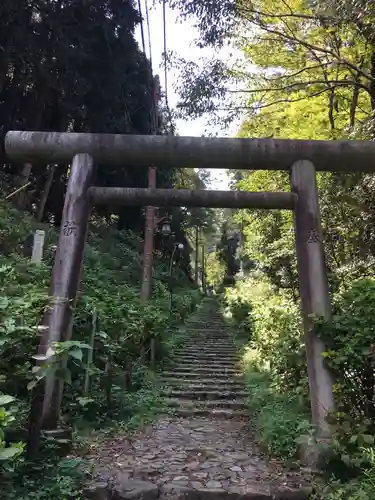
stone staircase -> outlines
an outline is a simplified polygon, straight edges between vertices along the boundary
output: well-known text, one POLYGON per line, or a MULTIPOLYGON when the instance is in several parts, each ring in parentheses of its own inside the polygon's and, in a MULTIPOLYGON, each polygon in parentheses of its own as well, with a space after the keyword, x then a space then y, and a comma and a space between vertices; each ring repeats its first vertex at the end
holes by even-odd
POLYGON ((198 321, 187 323, 187 331, 190 335, 189 341, 182 346, 176 354, 173 366, 163 373, 163 381, 167 387, 163 393, 166 406, 174 410, 176 415, 182 417, 203 416, 201 417, 232 418, 246 417, 247 413, 246 395, 239 370, 237 349, 232 334, 223 319, 216 304, 211 299, 206 299, 198 321))
POLYGON ((118 436, 100 445, 100 454, 93 457, 95 482, 85 491, 84 498, 92 500, 221 500, 228 497, 234 500, 308 500, 311 490, 300 475, 281 470, 278 462, 272 464, 258 451, 249 428, 250 418, 246 410, 244 385, 239 374, 237 351, 234 340, 212 300, 206 299, 195 321, 187 323, 189 339, 173 359, 173 365, 163 373, 165 385, 164 396, 166 403, 175 415, 165 417, 133 436, 118 436))

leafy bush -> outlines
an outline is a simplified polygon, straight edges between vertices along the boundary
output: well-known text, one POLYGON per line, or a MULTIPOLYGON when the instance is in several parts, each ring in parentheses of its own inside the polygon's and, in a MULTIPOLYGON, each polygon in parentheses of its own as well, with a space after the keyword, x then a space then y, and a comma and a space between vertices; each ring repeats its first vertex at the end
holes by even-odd
POLYGON ((362 279, 353 283, 349 289, 344 291, 336 297, 333 308, 333 317, 331 322, 317 321, 318 330, 326 346, 325 357, 337 380, 335 391, 341 410, 354 416, 370 418, 375 423, 374 388, 375 381, 374 377, 375 357, 374 347, 375 341, 375 279, 362 279))
MULTIPOLYGON (((12 465, 21 463, 22 443, 9 443, 9 436, 24 434, 29 405, 29 389, 60 361, 67 360, 67 368, 56 373, 66 381, 62 412, 63 421, 80 429, 98 427, 102 432, 106 424, 133 427, 151 418, 161 409, 154 374, 143 362, 140 349, 153 338, 157 340, 156 361, 161 363, 173 350, 172 332, 181 321, 195 309, 201 297, 200 292, 190 286, 188 279, 181 271, 178 281, 179 288, 174 290, 172 312, 169 306, 168 267, 155 255, 155 261, 152 301, 143 304, 139 298, 142 262, 140 258, 142 243, 138 237, 129 232, 114 231, 102 224, 96 224, 89 234, 85 252, 83 290, 77 301, 74 317, 72 341, 55 343, 39 368, 34 367, 40 335, 40 326, 47 300, 53 257, 53 244, 56 240, 56 233, 46 225, 47 234, 44 263, 32 266, 28 256, 22 256, 23 242, 36 226, 25 215, 3 204, 0 208, 0 250, 2 254, 0 270, 0 393, 12 395, 3 397, 3 402, 11 399, 11 405, 5 409, 0 402, 0 482, 5 482, 12 465)), ((62 465, 55 462, 47 472, 45 463, 40 465, 39 475, 46 474, 46 485, 40 485, 40 478, 30 476, 35 467, 23 472, 23 482, 40 491, 29 493, 14 490, 11 479, 7 499, 76 498, 77 478, 62 472, 62 465)))
MULTIPOLYGON (((257 352, 257 361, 272 372, 273 379, 278 386, 280 391, 284 392, 292 390, 294 394, 299 394, 307 406, 308 386, 306 359, 303 337, 301 329, 301 318, 298 305, 288 298, 287 294, 282 292, 275 293, 268 280, 251 277, 239 283, 235 290, 226 290, 226 300, 231 310, 248 311, 247 326, 251 349, 257 352)), ((241 313, 237 313, 233 318, 242 325, 241 313)))
POLYGON ((0 472, 12 470, 14 465, 22 454, 25 445, 21 442, 13 443, 7 443, 5 435, 5 432, 9 425, 15 420, 17 411, 17 406, 9 406, 16 400, 12 396, 6 395, 0 393, 0 472))
POLYGON ((237 284, 236 289, 226 290, 226 301, 231 311, 240 311, 232 315, 233 319, 243 325, 242 312, 247 310, 248 345, 244 352, 242 365, 246 374, 249 406, 254 417, 252 421, 259 439, 269 454, 288 460, 296 458, 299 446, 299 438, 312 430, 309 420, 308 389, 307 372, 303 341, 301 337, 300 314, 297 306, 282 293, 275 293, 267 280, 251 277, 237 284))
POLYGON ((242 292, 240 284, 233 288, 226 288, 224 296, 224 304, 232 319, 235 323, 242 333, 246 333, 249 336, 252 330, 251 325, 251 303, 243 297, 241 293, 242 292))
POLYGON ((300 436, 309 432, 311 427, 309 421, 309 417, 305 407, 301 405, 297 394, 289 393, 281 393, 272 381, 272 376, 268 371, 258 372, 254 371, 251 366, 247 366, 247 389, 249 393, 249 406, 254 416, 253 421, 257 435, 269 454, 275 456, 288 460, 296 458, 298 447, 298 440, 300 436))
MULTIPOLYGON (((327 465, 325 483, 317 487, 316 500, 358 500, 372 498, 375 481, 375 459, 374 377, 375 359, 374 350, 375 328, 373 319, 375 315, 375 280, 367 278, 353 282, 350 287, 335 295, 332 321, 328 322, 315 318, 316 327, 327 348, 324 355, 335 376, 336 382, 334 389, 337 403, 337 412, 330 416, 333 433, 333 444, 327 465)), ((277 292, 262 278, 251 278, 240 284, 236 293, 230 292, 232 300, 251 301, 251 315, 252 335, 243 359, 243 365, 247 373, 249 397, 249 405, 255 416, 255 427, 257 434, 269 453, 286 459, 295 458, 300 443, 312 432, 309 420, 309 411, 306 361, 301 329, 300 313, 296 304, 282 291, 277 292)))

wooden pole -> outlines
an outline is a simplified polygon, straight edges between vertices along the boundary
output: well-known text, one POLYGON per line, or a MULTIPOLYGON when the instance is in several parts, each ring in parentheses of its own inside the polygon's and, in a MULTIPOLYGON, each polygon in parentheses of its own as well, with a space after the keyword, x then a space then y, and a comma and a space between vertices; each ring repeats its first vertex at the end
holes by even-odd
MULTIPOLYGON (((145 230, 144 247, 143 270, 141 293, 141 298, 146 301, 150 299, 152 288, 152 277, 153 255, 154 240, 155 218, 155 206, 148 206, 146 212, 146 221, 145 230)), ((156 189, 156 168, 150 165, 148 173, 148 184, 150 189, 156 189)))
POLYGON ((206 296, 206 288, 205 271, 205 246, 206 245, 202 244, 202 291, 206 296))
MULTIPOLYGON (((50 300, 43 322, 45 329, 43 330, 38 352, 40 357, 46 354, 48 348, 53 346, 56 341, 68 340, 66 336, 69 331, 73 315, 73 308, 77 291, 90 211, 90 203, 88 195, 88 189, 91 185, 94 169, 93 160, 88 154, 78 154, 73 158, 63 211, 59 240, 52 274, 50 300)), ((41 429, 55 429, 58 424, 62 392, 62 383, 57 380, 56 371, 52 371, 43 384, 38 384, 42 389, 42 398, 39 391, 37 397, 33 399, 30 418, 30 424, 29 443, 35 450, 41 429)))
POLYGON ((152 164, 161 165, 165 168, 184 168, 188 167, 222 169, 251 170, 289 170, 291 164, 302 159, 307 159, 313 162, 318 170, 344 172, 375 172, 375 143, 370 141, 333 141, 244 138, 190 137, 156 135, 122 135, 79 133, 33 132, 11 131, 6 134, 5 143, 5 150, 10 159, 18 161, 43 161, 47 163, 63 163, 70 160, 75 153, 86 152, 92 156, 96 162, 106 165, 117 165, 132 168, 144 168, 152 164))
MULTIPOLYGON (((141 299, 144 301, 150 301, 152 294, 152 279, 153 261, 154 241, 155 219, 155 213, 156 211, 155 206, 148 205, 146 212, 146 217, 143 266, 143 274, 141 290, 141 299)), ((155 135, 157 133, 158 123, 158 103, 160 99, 160 83, 157 75, 152 79, 153 83, 153 106, 151 112, 151 134, 155 135)), ((156 189, 156 167, 152 162, 148 169, 148 189, 156 189)), ((150 338, 150 358, 151 366, 155 366, 155 338, 150 338)), ((144 348, 147 348, 148 341, 142 347, 141 358, 145 358, 144 348)))
POLYGON ((325 363, 322 354, 326 349, 314 330, 311 315, 318 315, 330 320, 331 314, 331 308, 327 276, 324 257, 323 238, 320 217, 315 167, 310 161, 299 161, 291 166, 291 190, 298 196, 294 214, 296 245, 303 319, 306 349, 312 419, 317 429, 317 436, 322 438, 329 437, 330 433, 329 425, 326 420, 328 414, 334 410, 333 383, 331 374, 325 363))
POLYGON ((198 287, 199 283, 199 227, 197 223, 195 230, 195 283, 198 287))
MULTIPOLYGON (((143 273, 141 289, 141 297, 142 301, 146 302, 150 300, 152 293, 152 281, 153 259, 154 240, 155 218, 155 206, 148 206, 146 210, 146 219, 144 245, 143 268, 143 273)), ((155 343, 154 339, 150 338, 149 341, 146 339, 142 346, 140 355, 142 362, 146 362, 146 350, 149 346, 149 342, 150 341, 150 362, 152 366, 154 365, 155 343)), ((156 188, 156 170, 154 166, 150 166, 148 173, 148 182, 149 188, 156 188)))

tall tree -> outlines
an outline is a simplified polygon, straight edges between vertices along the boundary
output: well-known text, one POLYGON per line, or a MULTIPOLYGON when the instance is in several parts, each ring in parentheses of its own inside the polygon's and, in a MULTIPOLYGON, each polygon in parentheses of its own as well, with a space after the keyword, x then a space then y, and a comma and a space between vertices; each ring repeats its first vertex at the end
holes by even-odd
POLYGON ((360 2, 337 0, 320 5, 304 0, 258 0, 224 1, 217 5, 207 0, 193 0, 189 1, 171 0, 173 6, 178 6, 184 16, 196 16, 201 33, 201 45, 220 45, 227 41, 242 49, 244 56, 232 66, 215 59, 200 66, 197 62, 179 61, 183 68, 180 90, 181 100, 180 109, 195 116, 225 108, 232 111, 242 112, 247 110, 253 113, 277 103, 299 102, 308 98, 323 96, 326 101, 325 111, 334 137, 337 120, 339 127, 345 122, 349 130, 353 129, 357 122, 363 127, 367 124, 367 133, 372 134, 371 122, 375 100, 375 73, 374 36, 371 27, 375 18, 372 3, 363 1, 365 8, 362 20, 360 2), (349 102, 350 106, 345 109, 345 116, 340 116, 344 102, 349 102))
MULTIPOLYGON (((6 0, 0 4, 0 143, 9 129, 13 129, 146 134, 150 132, 150 120, 153 96, 150 64, 134 39, 134 29, 140 19, 132 0, 90 0, 83 2, 72 0, 42 0, 12 1, 6 0)), ((49 182, 47 165, 34 163, 26 178, 33 184, 28 206, 44 204, 43 213, 38 215, 46 220, 53 216, 55 223, 59 225, 69 165, 59 165, 54 173, 53 180, 49 182), (50 196, 44 201, 42 192, 49 183, 50 196)), ((111 168, 101 165, 98 171, 97 182, 102 185, 113 186, 146 186, 147 170, 111 168)), ((106 216, 116 212, 119 217, 119 227, 142 228, 142 210, 113 210, 109 207, 99 213, 106 216)), ((0 154, 0 163, 5 171, 25 179, 26 166, 8 164, 4 156, 0 154)), ((160 182, 170 186, 172 182, 172 173, 164 172, 160 182)))

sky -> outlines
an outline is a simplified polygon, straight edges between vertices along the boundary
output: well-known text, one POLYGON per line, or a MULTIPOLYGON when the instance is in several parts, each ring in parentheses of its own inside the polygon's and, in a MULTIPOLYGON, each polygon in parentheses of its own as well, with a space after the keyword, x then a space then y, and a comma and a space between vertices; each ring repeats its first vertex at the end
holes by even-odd
MULTIPOLYGON (((197 61, 200 57, 210 57, 215 53, 210 49, 200 49, 195 46, 194 41, 198 36, 198 31, 194 26, 192 21, 177 22, 178 15, 178 11, 172 10, 167 7, 166 21, 167 29, 167 51, 173 50, 177 55, 189 60, 197 61)), ((159 75, 162 89, 165 89, 164 69, 161 67, 164 44, 162 6, 158 3, 154 6, 150 7, 149 13, 153 69, 153 73, 159 75)), ((196 120, 177 120, 177 130, 180 136, 200 136, 204 135, 207 128, 205 118, 201 118, 196 120)), ((229 190, 228 180, 229 180, 225 170, 220 170, 216 169, 211 171, 212 183, 210 189, 216 189, 229 190)), ((169 105, 171 109, 175 108, 178 101, 178 97, 173 88, 178 76, 176 70, 170 70, 168 73, 168 97, 169 105)), ((226 131, 222 131, 218 128, 210 127, 210 132, 213 133, 219 132, 219 136, 235 136, 239 124, 235 124, 226 131)), ((149 40, 147 34, 147 24, 144 20, 144 29, 147 55, 149 56, 149 40)), ((136 31, 136 38, 142 48, 141 37, 141 30, 139 26, 136 31)), ((141 0, 143 17, 145 18, 145 5, 144 0, 141 0)))

